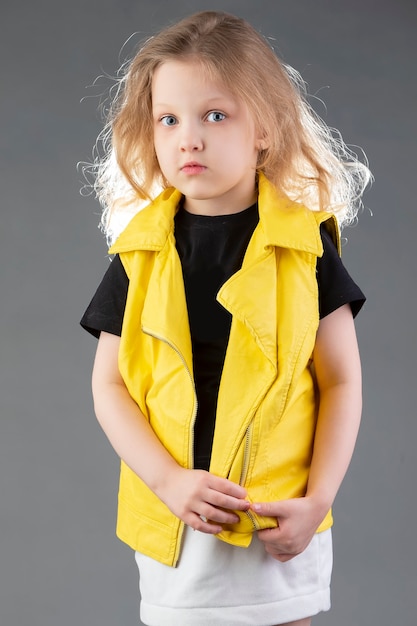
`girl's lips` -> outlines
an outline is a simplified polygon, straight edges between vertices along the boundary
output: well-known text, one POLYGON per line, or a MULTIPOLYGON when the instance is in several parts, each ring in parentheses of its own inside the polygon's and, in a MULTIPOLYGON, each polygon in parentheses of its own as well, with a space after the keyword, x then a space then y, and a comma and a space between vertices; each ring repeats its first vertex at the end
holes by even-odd
POLYGON ((206 167, 198 163, 194 162, 190 162, 181 167, 181 172, 182 172, 189 175, 194 175, 199 174, 206 170, 206 167))

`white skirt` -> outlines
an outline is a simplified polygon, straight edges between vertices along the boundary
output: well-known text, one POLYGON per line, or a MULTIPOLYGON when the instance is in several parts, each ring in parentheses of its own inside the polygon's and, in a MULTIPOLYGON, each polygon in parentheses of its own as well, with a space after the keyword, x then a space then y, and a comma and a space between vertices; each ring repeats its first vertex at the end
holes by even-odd
POLYGON ((263 626, 273 626, 315 615, 330 608, 330 582, 332 566, 332 538, 330 529, 315 535, 305 551, 286 563, 281 563, 266 553, 264 547, 255 534, 249 548, 239 548, 223 542, 213 536, 186 527, 180 559, 177 568, 169 567, 139 553, 135 556, 139 571, 139 586, 141 597, 140 617, 143 623, 149 626, 263 626))

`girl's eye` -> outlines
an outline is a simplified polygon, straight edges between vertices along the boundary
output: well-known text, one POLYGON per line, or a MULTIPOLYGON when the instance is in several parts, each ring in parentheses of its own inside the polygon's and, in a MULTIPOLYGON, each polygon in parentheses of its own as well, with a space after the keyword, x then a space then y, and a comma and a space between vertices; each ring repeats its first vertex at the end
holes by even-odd
POLYGON ((173 126, 177 124, 177 120, 174 116, 170 115, 166 115, 160 118, 161 123, 166 126, 173 126))
POLYGON ((223 121, 226 117, 226 115, 218 111, 211 111, 207 116, 207 121, 212 122, 218 122, 223 121))

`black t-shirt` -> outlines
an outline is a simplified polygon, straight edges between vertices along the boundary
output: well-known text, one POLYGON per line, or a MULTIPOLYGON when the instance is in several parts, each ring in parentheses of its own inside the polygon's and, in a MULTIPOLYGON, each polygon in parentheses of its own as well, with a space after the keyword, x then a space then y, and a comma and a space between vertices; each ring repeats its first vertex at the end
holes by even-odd
MULTIPOLYGON (((257 203, 240 213, 221 216, 193 215, 180 208, 175 218, 175 230, 176 244, 182 266, 193 350, 193 365, 198 407, 194 431, 194 467, 208 469, 210 460, 219 385, 230 330, 231 316, 216 300, 216 295, 220 288, 241 266, 247 246, 259 219, 257 203)), ((358 313, 365 300, 363 293, 348 274, 326 229, 322 226, 320 230, 325 253, 317 261, 317 278, 319 290, 319 309, 321 319, 343 305, 350 303, 354 317, 358 313)), ((116 254, 81 321, 81 325, 97 338, 102 330, 120 336, 129 281, 118 254, 116 254)))

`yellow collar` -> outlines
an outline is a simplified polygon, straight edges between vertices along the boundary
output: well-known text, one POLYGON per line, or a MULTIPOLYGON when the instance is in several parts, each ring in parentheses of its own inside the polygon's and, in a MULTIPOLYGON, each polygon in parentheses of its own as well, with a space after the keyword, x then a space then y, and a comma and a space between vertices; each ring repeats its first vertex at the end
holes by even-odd
MULTIPOLYGON (((292 201, 284 195, 280 194, 261 172, 259 178, 259 195, 258 199, 260 220, 265 238, 265 246, 273 246, 305 251, 321 256, 323 252, 322 243, 318 226, 322 222, 330 219, 330 229, 336 244, 340 250, 337 220, 329 213, 311 211, 301 204, 292 201)), ((174 188, 168 188, 134 217, 109 250, 110 254, 140 250, 160 250, 165 245, 168 235, 173 232, 174 219, 182 194, 174 188)))

